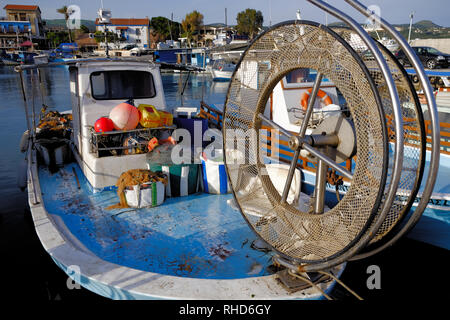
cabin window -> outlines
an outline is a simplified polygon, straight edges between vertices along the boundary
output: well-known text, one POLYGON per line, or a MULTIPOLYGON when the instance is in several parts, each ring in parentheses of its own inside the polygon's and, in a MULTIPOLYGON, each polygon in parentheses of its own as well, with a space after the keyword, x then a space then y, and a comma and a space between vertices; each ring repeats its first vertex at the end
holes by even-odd
POLYGON ((90 77, 92 93, 93 98, 97 100, 136 99, 153 98, 156 94, 153 78, 150 72, 143 71, 100 71, 96 72, 93 72, 90 77))
MULTIPOLYGON (((282 85, 286 88, 298 88, 311 87, 315 80, 318 72, 314 69, 306 68, 300 68, 292 71, 287 74, 282 80, 282 85)), ((332 85, 332 83, 325 75, 322 80, 322 85, 332 85)))
POLYGON ((299 83, 310 82, 314 81, 314 80, 310 73, 310 69, 306 68, 299 68, 301 69, 296 69, 292 71, 286 75, 286 82, 289 83, 299 83))

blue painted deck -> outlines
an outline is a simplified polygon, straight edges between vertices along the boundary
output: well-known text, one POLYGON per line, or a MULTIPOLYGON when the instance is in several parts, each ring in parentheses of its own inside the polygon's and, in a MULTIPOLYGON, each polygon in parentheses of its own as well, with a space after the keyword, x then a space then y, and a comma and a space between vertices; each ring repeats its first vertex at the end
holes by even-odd
POLYGON ((47 211, 51 214, 60 217, 72 234, 89 250, 103 260, 136 269, 169 275, 211 279, 232 279, 268 275, 267 267, 271 264, 271 254, 254 250, 249 246, 256 237, 238 211, 231 208, 226 202, 233 195, 211 195, 201 193, 185 197, 169 198, 159 207, 140 209, 127 209, 105 210, 107 206, 118 202, 116 191, 105 191, 94 194, 90 192, 88 183, 77 164, 71 163, 53 175, 45 168, 39 169, 39 178, 47 211), (71 168, 75 168, 81 184, 81 189, 77 189, 77 183, 71 168))

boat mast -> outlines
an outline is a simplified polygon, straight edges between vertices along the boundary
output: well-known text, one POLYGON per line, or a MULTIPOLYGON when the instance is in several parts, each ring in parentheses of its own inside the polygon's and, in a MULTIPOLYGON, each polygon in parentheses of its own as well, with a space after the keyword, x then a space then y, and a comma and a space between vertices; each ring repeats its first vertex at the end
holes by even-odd
POLYGON ((411 12, 410 17, 410 24, 409 29, 408 40, 408 44, 410 44, 410 40, 412 25, 413 17, 415 12, 413 12, 415 11, 411 12))
POLYGON ((101 9, 99 9, 98 14, 99 20, 99 24, 101 24, 104 26, 105 40, 105 53, 107 58, 109 58, 109 50, 107 38, 107 34, 108 30, 107 29, 107 25, 111 23, 111 10, 103 8, 103 1, 101 0, 101 9))

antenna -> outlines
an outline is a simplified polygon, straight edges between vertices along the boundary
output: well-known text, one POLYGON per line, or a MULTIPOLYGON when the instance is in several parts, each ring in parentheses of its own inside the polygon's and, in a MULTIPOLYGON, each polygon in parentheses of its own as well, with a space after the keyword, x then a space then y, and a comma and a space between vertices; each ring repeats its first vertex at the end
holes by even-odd
POLYGON ((272 15, 271 4, 271 0, 269 0, 269 27, 271 27, 272 15))
POLYGON ((103 6, 103 1, 101 1, 102 7, 102 8, 99 9, 98 14, 99 19, 98 20, 100 25, 101 23, 104 27, 105 37, 105 51, 106 57, 109 57, 109 48, 107 38, 107 34, 108 30, 107 29, 107 25, 111 23, 111 10, 107 9, 104 9, 103 6))
POLYGON ((413 17, 415 12, 413 12, 415 11, 411 12, 410 17, 410 23, 408 37, 408 44, 410 43, 410 39, 412 26, 413 17))
MULTIPOLYGON (((171 23, 173 20, 173 13, 171 13, 171 20, 168 21, 168 25, 170 34, 170 38, 172 42, 173 40, 171 28, 171 23)), ((172 44, 173 46, 173 43, 172 44)))

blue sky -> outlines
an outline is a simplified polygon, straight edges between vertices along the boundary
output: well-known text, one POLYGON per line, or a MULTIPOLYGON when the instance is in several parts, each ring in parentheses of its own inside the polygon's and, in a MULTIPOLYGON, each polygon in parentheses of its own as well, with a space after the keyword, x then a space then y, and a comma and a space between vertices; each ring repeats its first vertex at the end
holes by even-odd
MULTIPOLYGON (((228 24, 235 24, 237 13, 248 8, 252 8, 262 11, 264 18, 264 25, 269 25, 270 20, 273 24, 283 21, 294 19, 296 10, 301 9, 303 19, 312 20, 325 23, 326 19, 324 13, 304 0, 180 0, 103 0, 104 7, 112 10, 113 17, 120 18, 132 17, 137 18, 160 16, 170 17, 172 12, 175 21, 181 21, 187 13, 195 9, 201 12, 204 16, 204 24, 225 22, 225 7, 227 8, 228 24)), ((442 26, 450 27, 450 0, 359 0, 367 6, 374 4, 379 6, 381 10, 381 15, 391 23, 409 23, 409 15, 411 11, 415 11, 414 21, 425 20, 430 20, 442 26)), ((44 18, 48 19, 61 18, 55 9, 65 5, 75 4, 81 7, 82 19, 95 19, 97 10, 101 5, 101 0, 0 0, 1 7, 0 16, 5 14, 3 7, 7 4, 34 4, 40 6, 44 18)), ((327 2, 348 13, 358 21, 363 23, 364 19, 342 0, 327 0, 327 2)), ((328 15, 328 22, 333 22, 337 20, 328 15)))

